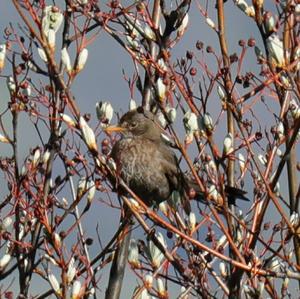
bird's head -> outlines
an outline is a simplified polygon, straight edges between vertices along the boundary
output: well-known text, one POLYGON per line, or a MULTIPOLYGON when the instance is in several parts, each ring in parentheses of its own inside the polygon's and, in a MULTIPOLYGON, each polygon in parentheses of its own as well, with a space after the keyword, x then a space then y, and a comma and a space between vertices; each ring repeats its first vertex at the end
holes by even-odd
POLYGON ((160 139, 161 137, 162 130, 159 126, 154 115, 150 112, 145 110, 141 107, 136 109, 128 112, 121 117, 120 121, 118 126, 113 126, 106 128, 106 132, 120 132, 123 136, 128 137, 132 137, 141 136, 145 138, 154 139, 160 139))

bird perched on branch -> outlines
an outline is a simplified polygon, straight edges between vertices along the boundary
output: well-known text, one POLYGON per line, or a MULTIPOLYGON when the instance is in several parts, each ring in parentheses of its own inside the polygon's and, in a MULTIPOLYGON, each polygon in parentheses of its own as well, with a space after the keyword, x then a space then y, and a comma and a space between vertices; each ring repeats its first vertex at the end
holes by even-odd
MULTIPOLYGON (((109 133, 113 131, 122 133, 122 138, 114 144, 111 155, 116 163, 117 173, 135 194, 139 196, 148 206, 157 205, 163 201, 168 200, 171 196, 173 191, 179 192, 185 211, 190 212, 189 194, 191 188, 196 189, 196 198, 204 199, 204 195, 199 189, 196 184, 186 177, 179 167, 179 163, 175 154, 171 148, 162 137, 163 130, 159 125, 154 114, 139 107, 138 109, 130 111, 121 117, 119 125, 115 127, 109 127, 106 129, 109 133)), ((231 187, 225 187, 225 192, 230 193, 230 197, 240 198, 246 200, 245 192, 239 189, 231 187)))

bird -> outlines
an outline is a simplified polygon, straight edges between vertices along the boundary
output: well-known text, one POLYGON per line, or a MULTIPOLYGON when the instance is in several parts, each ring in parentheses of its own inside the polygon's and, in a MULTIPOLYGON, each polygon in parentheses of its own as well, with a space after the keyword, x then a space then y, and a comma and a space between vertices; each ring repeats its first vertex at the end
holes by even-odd
MULTIPOLYGON (((121 133, 121 138, 115 142, 111 151, 110 156, 115 162, 117 176, 121 177, 127 185, 147 206, 157 206, 164 201, 170 200, 174 191, 179 193, 184 210, 187 214, 191 212, 190 203, 190 199, 191 189, 196 189, 197 194, 195 198, 200 198, 201 201, 205 201, 203 192, 200 192, 199 188, 196 183, 191 181, 190 177, 186 176, 179 166, 179 161, 175 153, 171 147, 162 136, 164 132, 154 114, 140 107, 136 109, 131 110, 124 114, 120 119, 118 126, 111 126, 106 129, 107 132, 117 132, 121 133)), ((233 193, 237 193, 236 197, 243 199, 248 200, 244 195, 245 191, 232 187, 225 186, 225 192, 233 193)))

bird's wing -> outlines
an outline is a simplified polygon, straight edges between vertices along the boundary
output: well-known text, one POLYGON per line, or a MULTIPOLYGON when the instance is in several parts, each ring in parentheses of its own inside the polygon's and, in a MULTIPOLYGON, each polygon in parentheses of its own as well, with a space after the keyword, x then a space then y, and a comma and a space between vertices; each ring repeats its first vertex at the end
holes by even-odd
POLYGON ((183 207, 188 216, 191 210, 191 209, 187 193, 189 189, 189 187, 185 179, 185 177, 179 166, 178 160, 175 154, 170 147, 164 144, 160 144, 161 159, 162 168, 167 179, 169 183, 169 188, 171 192, 175 190, 179 192, 181 196, 183 207))

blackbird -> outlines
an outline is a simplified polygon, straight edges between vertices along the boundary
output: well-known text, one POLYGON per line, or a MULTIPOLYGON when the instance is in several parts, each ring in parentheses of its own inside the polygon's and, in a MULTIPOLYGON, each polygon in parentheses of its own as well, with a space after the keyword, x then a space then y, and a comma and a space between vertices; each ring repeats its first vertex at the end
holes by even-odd
MULTIPOLYGON (((189 179, 184 174, 180 169, 178 160, 175 154, 171 148, 162 137, 163 129, 160 127, 154 114, 139 107, 138 109, 130 111, 123 115, 120 120, 119 126, 107 128, 107 131, 116 131, 121 133, 123 137, 114 144, 111 152, 111 156, 114 160, 116 164, 117 173, 135 194, 141 198, 148 206, 157 205, 163 201, 170 199, 173 191, 179 192, 186 212, 190 213, 189 195, 189 191, 197 185, 189 179)), ((238 194, 232 196, 248 200, 244 197, 245 192, 239 189, 230 187, 225 187, 225 191, 227 191, 238 194)), ((197 191, 197 198, 204 200, 203 193, 197 191)))

